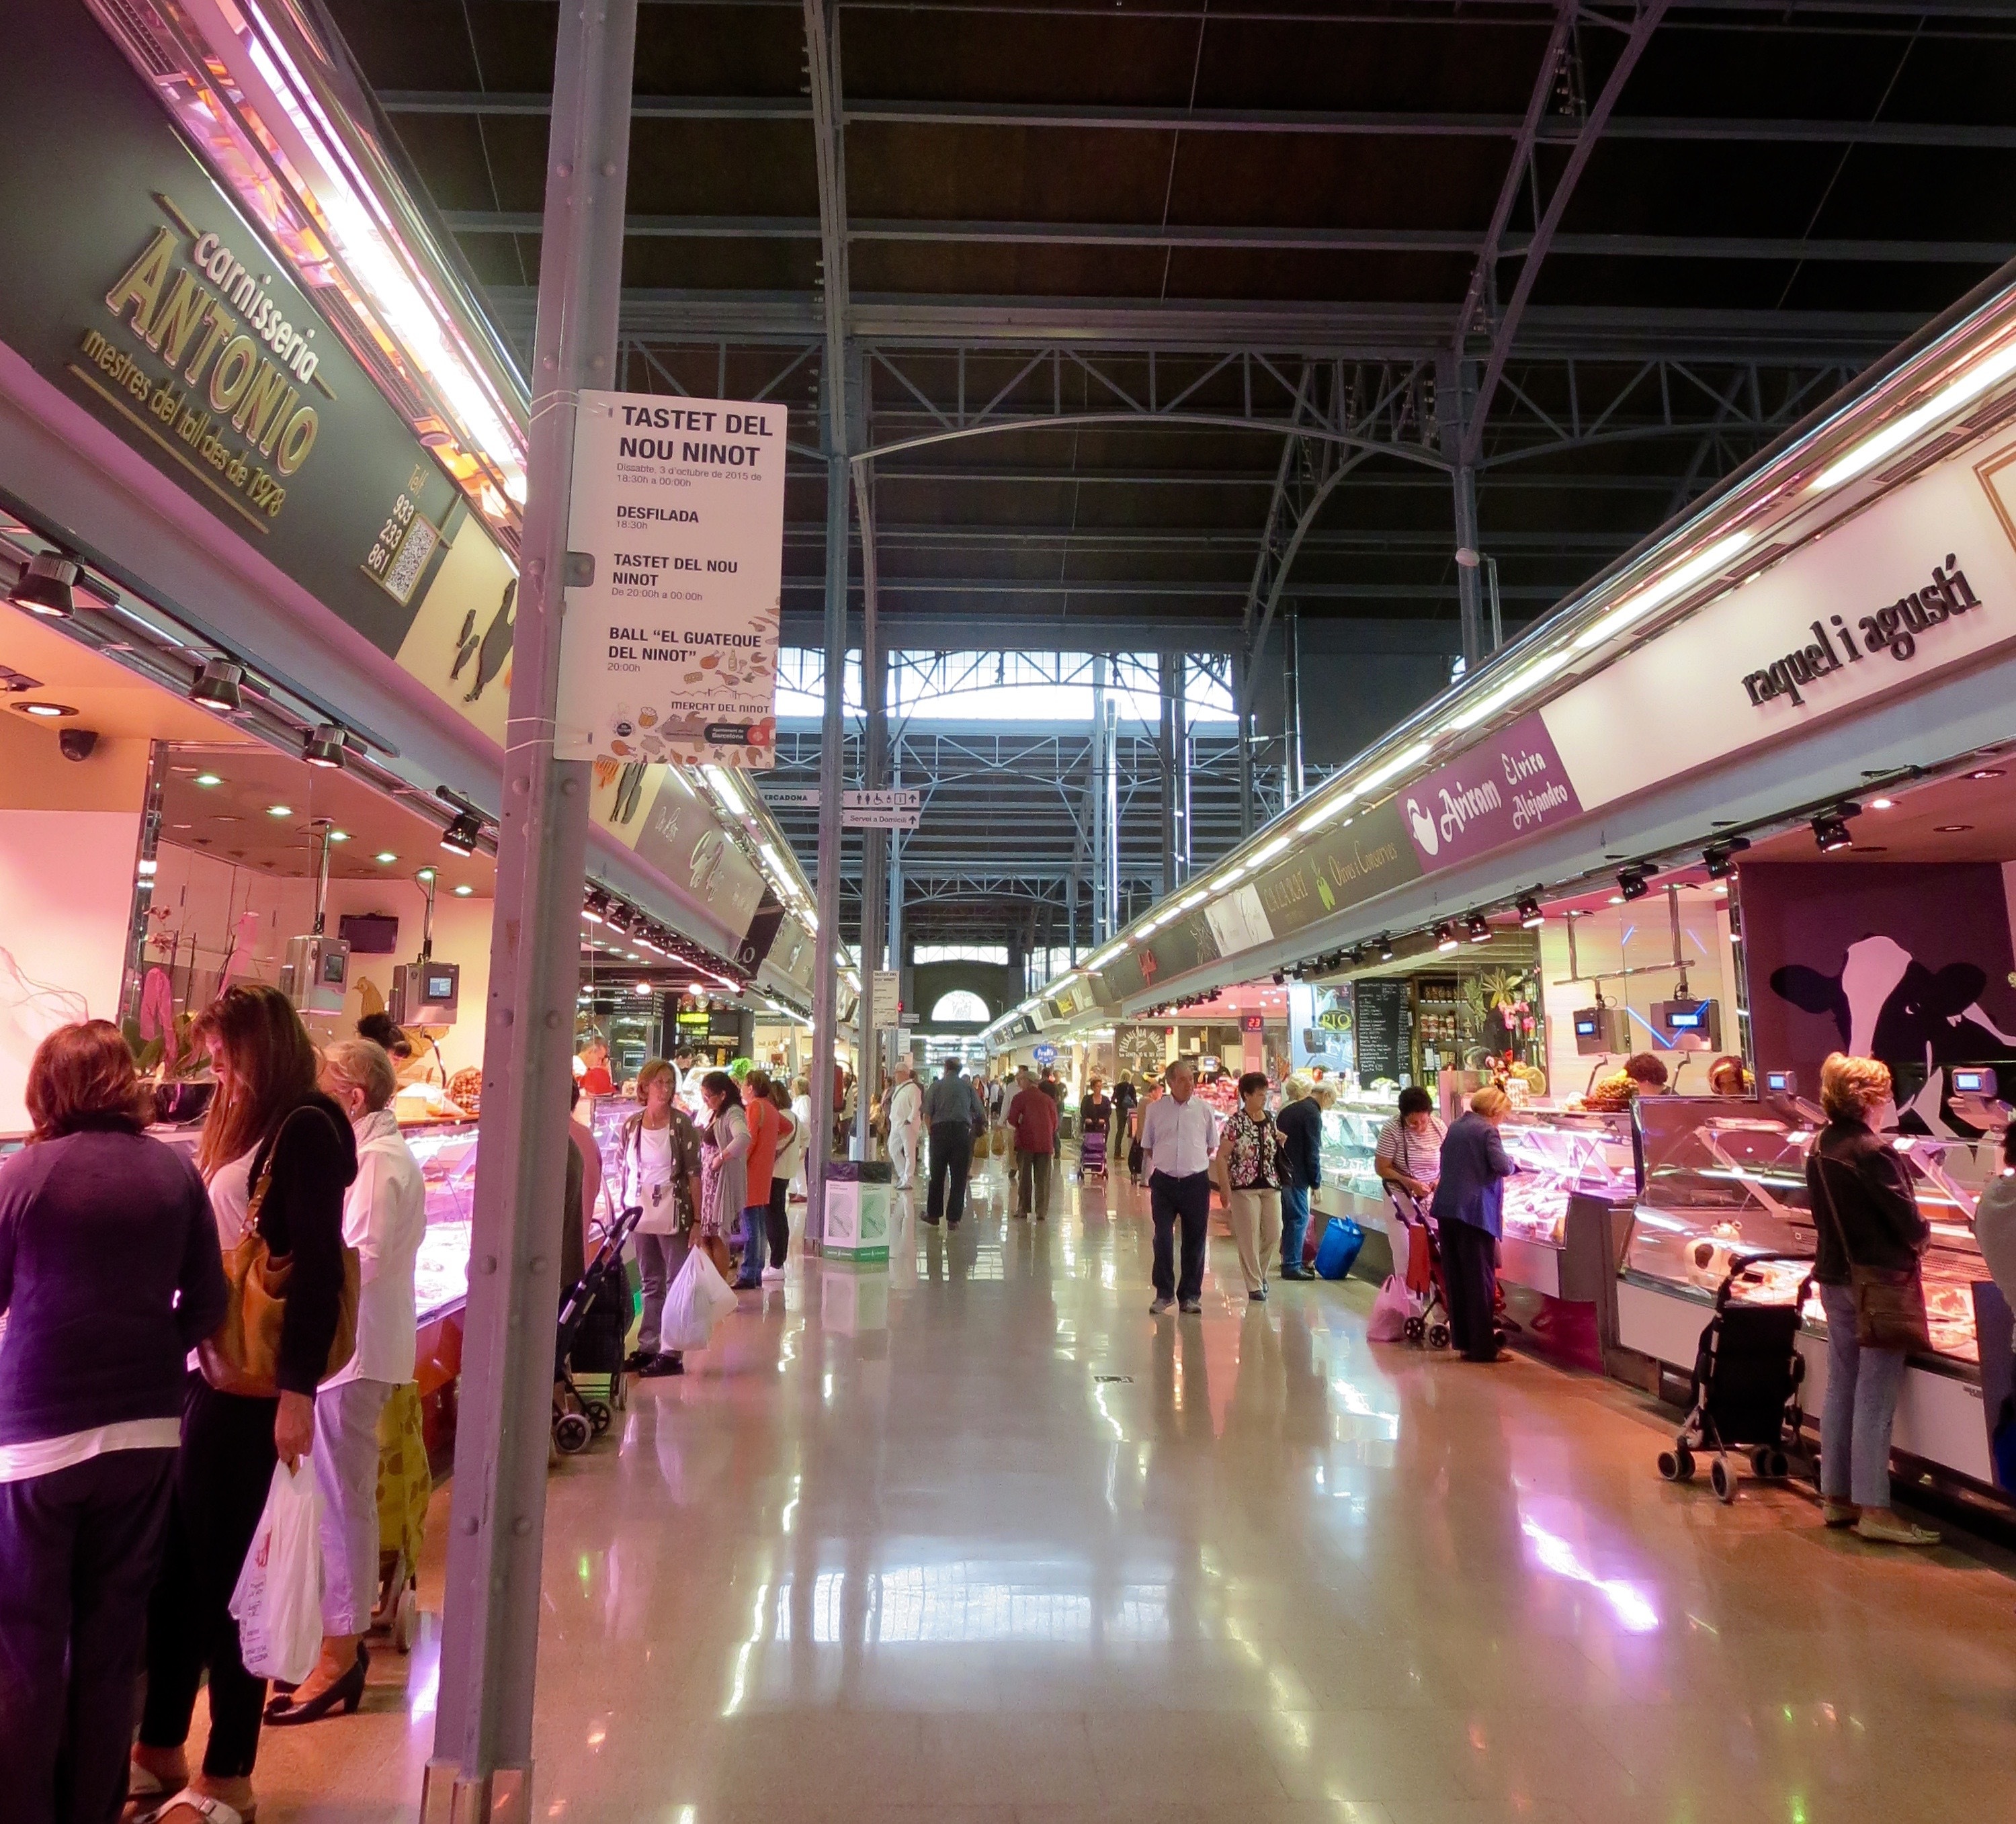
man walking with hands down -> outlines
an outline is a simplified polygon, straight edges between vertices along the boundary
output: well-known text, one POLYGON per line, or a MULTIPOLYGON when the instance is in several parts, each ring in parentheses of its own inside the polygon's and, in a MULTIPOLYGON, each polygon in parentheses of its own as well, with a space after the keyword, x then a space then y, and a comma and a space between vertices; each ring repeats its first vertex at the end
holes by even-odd
POLYGON ((1167 1094, 1147 1108, 1143 1117, 1140 1140, 1150 1193, 1154 1231, 1153 1279, 1155 1293, 1150 1314, 1160 1315, 1179 1301, 1184 1314, 1198 1313, 1208 1227, 1211 1164, 1220 1139, 1219 1118, 1208 1104, 1194 1097, 1194 1067, 1181 1059, 1169 1066, 1164 1076, 1167 1094), (1175 1273, 1174 1229, 1180 1218, 1182 1234, 1180 1281, 1175 1273))
POLYGON ((1007 1110, 1006 1121, 1015 1137, 1016 1178, 1015 1218, 1046 1219, 1049 1205, 1052 1168, 1057 1140, 1059 1123, 1056 1102, 1044 1085, 1032 1081, 1026 1068, 1017 1071, 1017 1092, 1007 1110))
POLYGON ((962 1075, 959 1060, 955 1057, 945 1059, 941 1078, 931 1084, 924 1097, 924 1114, 930 1131, 930 1177, 925 1221, 935 1225, 943 1218, 949 1226, 956 1226, 963 1218, 972 1144, 976 1131, 984 1126, 985 1113, 970 1082, 962 1075))

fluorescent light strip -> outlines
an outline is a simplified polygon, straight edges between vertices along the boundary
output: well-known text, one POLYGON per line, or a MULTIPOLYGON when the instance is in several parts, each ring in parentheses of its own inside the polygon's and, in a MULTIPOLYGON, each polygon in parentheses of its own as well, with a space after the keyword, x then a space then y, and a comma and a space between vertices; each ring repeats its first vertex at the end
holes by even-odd
POLYGON ((1739 531, 1715 542, 1633 594, 1578 636, 1572 643, 1572 650, 1581 653, 1599 645, 1709 575, 1752 542, 1753 534, 1739 531))
POLYGON ((1208 890, 1198 890, 1186 895, 1183 899, 1177 902, 1176 908, 1179 912, 1193 910, 1208 897, 1208 890))
POLYGON ((1215 892, 1222 891, 1237 883, 1247 872, 1247 864, 1240 863, 1218 876, 1209 883, 1209 890, 1215 892))
POLYGON ((1296 826, 1297 834, 1309 835, 1325 826, 1356 800, 1359 793, 1353 790, 1334 794, 1321 805, 1305 817, 1296 826))
POLYGON ((1290 846, 1291 837, 1286 833, 1280 833, 1272 839, 1251 856, 1247 865, 1255 869, 1261 865, 1281 853, 1290 846))
POLYGON ((1937 422, 1967 405, 1998 381, 2016 372, 2016 341, 2013 341, 1976 361, 1923 404, 1870 436, 1822 472, 1810 486, 1809 492, 1824 491, 1863 473, 1937 422))
POLYGON ((1467 730, 1498 712, 1517 698, 1553 676, 1567 664, 1571 654, 1564 647, 1518 669, 1507 682, 1453 715, 1446 726, 1452 730, 1467 730))

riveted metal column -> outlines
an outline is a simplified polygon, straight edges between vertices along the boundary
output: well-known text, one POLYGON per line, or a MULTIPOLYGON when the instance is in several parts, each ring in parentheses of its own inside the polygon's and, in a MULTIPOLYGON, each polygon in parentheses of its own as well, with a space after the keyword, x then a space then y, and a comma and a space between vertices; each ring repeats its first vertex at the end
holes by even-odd
POLYGON ((1438 363, 1437 405, 1441 448, 1451 459, 1461 648, 1467 670, 1474 671, 1486 655, 1478 525, 1475 469, 1468 453, 1471 416, 1475 408, 1475 363, 1449 358, 1438 363))
POLYGON ((559 1256, 591 768, 553 757, 577 395, 582 388, 614 387, 637 0, 589 0, 560 18, 548 159, 519 603, 509 698, 484 1045, 485 1142, 477 1164, 434 1750, 420 1799, 425 1824, 518 1824, 531 1818, 532 1732, 559 1256))
POLYGON ((1175 656, 1165 652, 1158 656, 1160 727, 1158 751, 1161 788, 1161 890, 1165 896, 1173 892, 1179 883, 1177 861, 1177 783, 1178 766, 1175 704, 1175 668, 1179 661, 1175 656))
MULTIPOLYGON (((874 1071, 882 1051, 873 1018, 873 971, 881 965, 884 927, 882 913, 888 833, 869 829, 862 833, 863 851, 861 880, 860 973, 862 990, 859 1026, 855 1155, 864 1160, 873 1156, 871 1100, 874 1092, 874 1071)), ((863 786, 869 790, 881 790, 886 782, 887 665, 879 631, 873 552, 873 527, 864 480, 858 473, 857 508, 862 538, 863 600, 862 667, 864 717, 863 786)))
POLYGON ((1301 702, 1299 678, 1299 613, 1294 604, 1287 605, 1283 616, 1284 671, 1284 749, 1283 775, 1283 810, 1301 798, 1304 788, 1301 702))
POLYGON ((841 380, 837 373, 822 386, 823 419, 826 444, 825 672, 815 887, 819 930, 814 988, 812 1100, 812 1126, 805 1175, 808 1196, 807 1241, 823 1242, 825 1165, 833 1153, 836 1106, 834 1074, 837 1037, 843 786, 850 472, 844 448, 845 418, 840 408, 841 380))

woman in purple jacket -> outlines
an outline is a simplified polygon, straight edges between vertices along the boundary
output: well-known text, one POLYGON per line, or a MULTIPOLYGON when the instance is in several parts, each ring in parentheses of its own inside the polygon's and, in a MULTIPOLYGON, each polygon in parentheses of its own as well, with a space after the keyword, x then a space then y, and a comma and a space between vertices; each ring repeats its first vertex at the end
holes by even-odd
POLYGON ((110 1824, 124 1799, 135 1682, 149 1592, 160 1562, 181 1425, 185 1356, 224 1316, 226 1295, 217 1234, 204 1186, 193 1164, 142 1132, 141 1093, 128 1047, 117 1027, 101 1020, 59 1028, 37 1048, 26 1087, 34 1140, 0 1175, 0 1756, 9 1818, 28 1824, 110 1824))

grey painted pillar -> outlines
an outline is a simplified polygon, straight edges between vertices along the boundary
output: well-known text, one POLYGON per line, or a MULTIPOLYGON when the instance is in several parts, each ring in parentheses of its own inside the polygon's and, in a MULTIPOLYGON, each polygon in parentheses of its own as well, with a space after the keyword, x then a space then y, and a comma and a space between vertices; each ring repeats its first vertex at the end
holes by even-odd
MULTIPOLYGON (((873 1020, 873 970, 880 964, 884 941, 883 900, 890 833, 869 829, 862 833, 861 954, 862 1001, 859 1019, 857 1110, 854 1151, 858 1158, 872 1157, 870 1104, 880 1046, 873 1020)), ((870 516, 862 517, 864 545, 863 638, 862 658, 864 699, 864 789, 880 790, 886 782, 887 664, 880 634, 871 567, 866 557, 866 540, 872 535, 870 516)))
POLYGON ((1252 715, 1251 700, 1253 654, 1237 651, 1230 657, 1231 685, 1237 737, 1237 749, 1240 836, 1242 840, 1251 835, 1255 826, 1255 780, 1251 736, 1252 715))
POLYGON ((485 1034, 484 1099, 492 1116, 477 1166, 444 1607, 444 1630, 433 1754, 424 1773, 420 1808, 427 1824, 481 1824, 532 1817, 532 1731, 559 1259, 591 767, 553 757, 578 392, 614 387, 637 0, 608 0, 595 9, 563 9, 556 45, 535 351, 521 587, 508 715, 485 1034))
POLYGON ((1176 786, 1179 761, 1176 736, 1176 667, 1180 660, 1166 652, 1157 656, 1160 707, 1160 734, 1158 749, 1161 794, 1161 891, 1166 897, 1179 885, 1176 786))
POLYGON ((846 426, 840 375, 823 376, 821 397, 827 451, 825 619, 825 675, 815 886, 819 925, 814 991, 811 1095, 812 1131, 805 1164, 808 1201, 805 1234, 808 1243, 823 1240, 824 1165, 833 1155, 835 1110, 833 1074, 840 981, 836 954, 841 942, 841 800, 845 729, 844 681, 847 639, 850 469, 844 449, 846 426))
POLYGON ((1107 942, 1125 925, 1126 919, 1120 893, 1120 843, 1118 747, 1118 703, 1110 697, 1104 706, 1104 723, 1101 732, 1103 783, 1101 810, 1106 831, 1104 845, 1105 869, 1104 894, 1107 914, 1107 928, 1103 935, 1107 942))
POLYGON ((1094 944, 1104 944, 1114 930, 1113 911, 1107 898, 1107 879, 1105 773, 1106 754, 1105 729, 1107 660, 1096 655, 1093 660, 1092 706, 1086 805, 1090 828, 1088 832, 1093 882, 1092 915, 1094 944))
POLYGON ((1187 714, 1186 696, 1187 656, 1179 655, 1175 672, 1174 726, 1176 746, 1175 794, 1178 872, 1187 880, 1194 866, 1192 776, 1194 745, 1187 714))
MULTIPOLYGON (((902 988, 905 965, 903 924, 903 833, 891 832, 889 837, 885 919, 889 966, 898 973, 899 988, 902 988)), ((893 732, 891 739, 889 779, 892 788, 900 788, 904 782, 900 732, 893 732)))
POLYGON ((1283 619, 1284 653, 1284 749, 1283 772, 1283 809, 1299 800, 1303 794, 1302 719, 1299 678, 1299 613, 1295 604, 1284 604, 1283 619))
POLYGON ((1448 358, 1438 363, 1437 405, 1441 448, 1451 459, 1461 648, 1467 671, 1474 671, 1488 653, 1485 634, 1474 467, 1463 459, 1471 418, 1475 403, 1476 374, 1474 362, 1448 358))

